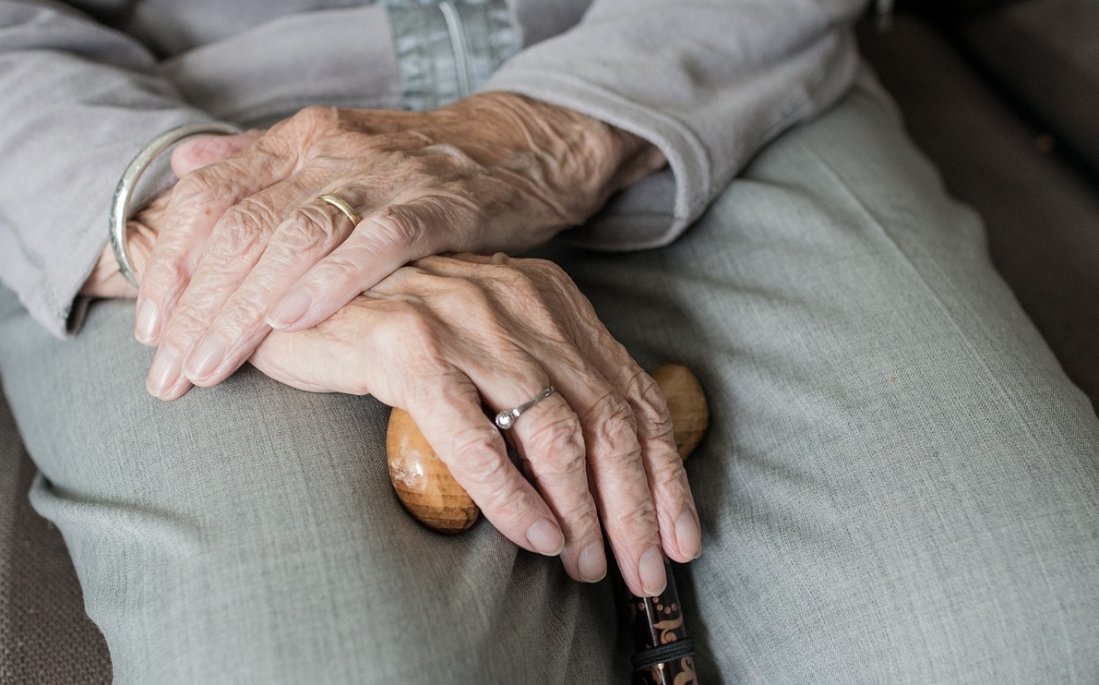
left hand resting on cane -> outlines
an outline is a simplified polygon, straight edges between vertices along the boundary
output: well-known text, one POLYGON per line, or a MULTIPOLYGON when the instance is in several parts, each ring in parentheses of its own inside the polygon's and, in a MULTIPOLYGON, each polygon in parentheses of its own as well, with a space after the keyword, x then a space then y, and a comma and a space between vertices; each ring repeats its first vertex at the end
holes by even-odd
POLYGON ((643 140, 576 112, 504 92, 474 95, 430 113, 309 108, 263 134, 253 132, 229 139, 200 139, 180 146, 173 156, 174 168, 183 175, 173 192, 164 227, 142 279, 135 331, 139 340, 159 347, 149 378, 150 392, 163 399, 175 399, 193 384, 209 386, 220 382, 241 364, 272 329, 299 330, 313 326, 402 265, 417 258, 449 251, 512 252, 527 249, 590 217, 614 191, 663 165, 663 155, 643 140), (362 218, 357 225, 337 207, 317 200, 326 193, 340 197, 362 218), (191 168, 239 149, 234 155, 198 169, 191 168))
POLYGON ((382 402, 407 409, 453 475, 503 534, 524 549, 560 557, 570 577, 590 582, 601 579, 607 570, 600 525, 601 519, 627 585, 637 596, 654 596, 664 589, 663 552, 677 561, 688 562, 700 552, 700 528, 686 476, 674 443, 667 406, 658 386, 610 335, 569 277, 550 261, 464 255, 426 258, 402 268, 313 329, 294 333, 272 333, 255 353, 250 362, 271 377, 301 389, 373 395, 382 402), (503 436, 483 410, 484 403, 495 413, 522 405, 551 384, 556 391, 518 417, 506 434, 518 450, 531 481, 524 479, 507 458, 503 436))

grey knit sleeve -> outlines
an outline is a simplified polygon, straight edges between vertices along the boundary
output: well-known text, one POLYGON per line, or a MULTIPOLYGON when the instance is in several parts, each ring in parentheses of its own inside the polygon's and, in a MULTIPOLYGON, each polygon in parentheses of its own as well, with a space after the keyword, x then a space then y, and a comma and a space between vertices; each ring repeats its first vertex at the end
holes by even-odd
POLYGON ((580 242, 600 249, 636 249, 663 245, 675 239, 704 209, 761 147, 785 129, 820 112, 849 90, 860 62, 849 24, 866 3, 858 0, 595 0, 576 26, 526 48, 497 71, 483 89, 516 92, 586 113, 652 141, 669 159, 669 171, 655 174, 619 195, 596 220, 572 236, 580 242))
POLYGON ((14 2, 0 1, 0 173, 0 280, 16 292, 35 319, 57 336, 67 336, 76 294, 92 269, 106 241, 107 213, 113 189, 121 172, 143 144, 165 130, 182 124, 208 121, 210 117, 184 103, 169 83, 154 75, 155 59, 138 43, 56 2, 14 2))

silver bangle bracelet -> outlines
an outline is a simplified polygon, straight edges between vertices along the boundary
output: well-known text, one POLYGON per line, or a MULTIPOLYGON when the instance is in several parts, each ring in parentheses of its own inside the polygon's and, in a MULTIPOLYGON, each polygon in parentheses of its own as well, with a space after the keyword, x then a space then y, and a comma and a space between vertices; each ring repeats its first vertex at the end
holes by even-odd
POLYGON ((183 139, 194 135, 205 134, 230 135, 240 133, 241 129, 231 124, 213 122, 208 123, 184 125, 167 131, 150 142, 139 152, 126 168, 116 187, 112 201, 109 224, 109 239, 117 263, 121 273, 129 283, 135 287, 139 287, 136 274, 127 252, 125 242, 130 202, 138 182, 150 164, 169 147, 183 139))

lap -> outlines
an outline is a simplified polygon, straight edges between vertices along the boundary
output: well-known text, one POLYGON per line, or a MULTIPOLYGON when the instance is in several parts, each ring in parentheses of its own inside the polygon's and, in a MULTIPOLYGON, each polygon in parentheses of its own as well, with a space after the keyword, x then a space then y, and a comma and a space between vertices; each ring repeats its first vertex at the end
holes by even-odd
MULTIPOLYGON (((666 361, 686 362, 701 375, 714 415, 710 435, 688 467, 703 519, 705 553, 680 578, 705 651, 701 665, 706 682, 773 682, 973 682, 997 674, 1021 682, 1094 677, 1090 648, 1099 638, 1094 521, 1099 514, 1096 422, 1089 405, 1070 383, 988 263, 977 219, 944 196, 937 178, 880 105, 856 94, 818 121, 789 133, 767 149, 679 242, 663 250, 624 255, 591 254, 559 247, 548 251, 576 278, 610 328, 647 368, 666 361)), ((27 444, 45 476, 35 489, 35 504, 62 528, 85 588, 87 605, 109 641, 119 682, 277 682, 440 681, 468 676, 479 682, 609 682, 615 633, 605 587, 587 588, 568 581, 553 562, 517 552, 486 524, 458 539, 424 532, 402 512, 391 495, 383 461, 385 410, 368 398, 305 394, 279 386, 251 371, 167 405, 146 396, 142 383, 151 355, 131 339, 132 313, 127 303, 99 303, 76 341, 53 341, 4 295, 0 300, 0 368, 27 444)))
POLYGON ((85 592, 86 607, 109 643, 117 683, 259 683, 442 682, 529 683, 574 682, 610 680, 615 635, 609 590, 571 583, 554 562, 518 551, 484 522, 459 538, 425 531, 403 511, 392 492, 383 451, 388 409, 369 398, 305 393, 282 386, 247 368, 217 388, 195 392, 167 405, 146 395, 142 382, 152 355, 132 339, 133 314, 131 302, 99 302, 76 340, 61 342, 44 335, 5 291, 0 336, 0 361, 8 394, 27 446, 43 473, 31 495, 36 508, 62 530, 85 592))
POLYGON ((654 252, 613 257, 560 253, 612 332, 647 366, 677 360, 698 369, 715 415, 710 434, 688 467, 704 527, 704 555, 690 566, 688 589, 710 657, 702 673, 719 671, 726 682, 1090 682, 1099 677, 1093 647, 1099 640, 1099 554, 1094 523, 1099 517, 1099 432, 1092 407, 1069 381, 988 260, 979 219, 944 195, 937 175, 881 105, 857 93, 840 107, 772 144, 674 247, 654 252))

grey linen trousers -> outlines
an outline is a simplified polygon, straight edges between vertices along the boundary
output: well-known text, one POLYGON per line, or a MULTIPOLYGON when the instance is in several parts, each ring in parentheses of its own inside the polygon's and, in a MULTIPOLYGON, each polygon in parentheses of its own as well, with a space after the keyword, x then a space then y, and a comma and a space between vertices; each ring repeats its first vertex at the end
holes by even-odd
MULTIPOLYGON (((936 173, 911 145, 886 105, 857 91, 815 122, 791 131, 769 146, 684 237, 667 249, 611 256, 552 245, 543 252, 566 266, 613 331, 645 367, 675 360, 696 369, 714 411, 711 432, 688 466, 704 525, 704 554, 678 576, 698 640, 703 683, 1097 683, 1099 667, 1099 424, 1086 398, 1073 387, 989 263, 978 218, 945 195, 936 173)), ((607 583, 587 587, 568 580, 557 562, 518 551, 484 522, 460 538, 430 534, 406 516, 390 492, 383 455, 387 409, 370 398, 306 394, 277 384, 248 368, 221 385, 164 405, 145 394, 142 381, 152 354, 132 340, 132 302, 98 302, 77 339, 62 343, 44 330, 5 291, 0 299, 0 371, 23 436, 42 473, 31 494, 36 509, 60 526, 73 557, 90 614, 106 635, 119 684, 426 683, 624 683, 628 669, 607 583)))

